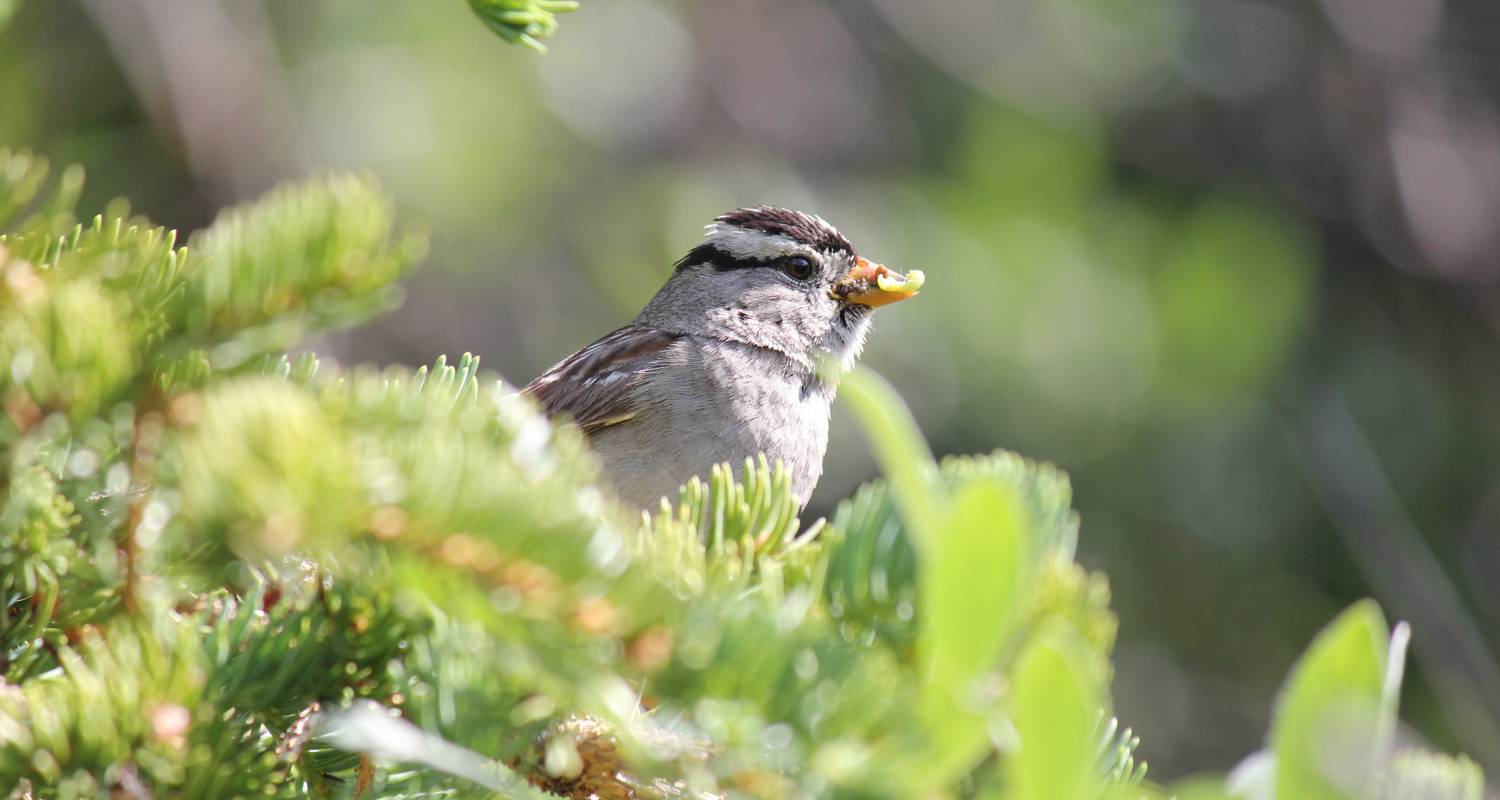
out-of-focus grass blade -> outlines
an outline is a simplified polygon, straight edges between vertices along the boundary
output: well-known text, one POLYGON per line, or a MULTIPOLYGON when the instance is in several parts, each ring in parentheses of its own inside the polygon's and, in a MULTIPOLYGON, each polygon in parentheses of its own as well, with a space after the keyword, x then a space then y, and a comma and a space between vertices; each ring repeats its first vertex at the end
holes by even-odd
POLYGON ((930 544, 940 510, 946 505, 945 494, 937 479, 937 469, 933 458, 910 411, 890 384, 871 370, 861 369, 843 376, 840 386, 841 395, 860 423, 881 466, 897 505, 919 551, 930 544))

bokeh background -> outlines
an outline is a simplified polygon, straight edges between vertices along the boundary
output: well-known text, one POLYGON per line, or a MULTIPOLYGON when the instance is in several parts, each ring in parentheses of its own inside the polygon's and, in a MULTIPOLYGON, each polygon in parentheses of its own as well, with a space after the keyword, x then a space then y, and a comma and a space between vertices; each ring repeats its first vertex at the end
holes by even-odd
MULTIPOLYGON (((767 202, 815 210, 836 223, 871 257, 930 275, 923 298, 882 313, 866 359, 901 389, 938 453, 1010 448, 1068 470, 1083 519, 1081 560, 1110 574, 1121 620, 1115 695, 1158 779, 1231 766, 1260 744, 1283 674, 1319 627, 1353 599, 1371 594, 1415 628, 1414 662, 1403 703, 1412 734, 1500 768, 1500 262, 1500 5, 1490 0, 756 0, 585 0, 542 57, 494 39, 459 0, 27 0, 0 34, 0 142, 87 167, 86 209, 123 194, 157 222, 190 229, 280 181, 331 168, 372 170, 432 235, 432 253, 397 314, 314 346, 344 361, 421 363, 471 349, 516 384, 632 316, 716 212, 767 202)), ((816 516, 875 471, 858 432, 840 412, 816 516)))

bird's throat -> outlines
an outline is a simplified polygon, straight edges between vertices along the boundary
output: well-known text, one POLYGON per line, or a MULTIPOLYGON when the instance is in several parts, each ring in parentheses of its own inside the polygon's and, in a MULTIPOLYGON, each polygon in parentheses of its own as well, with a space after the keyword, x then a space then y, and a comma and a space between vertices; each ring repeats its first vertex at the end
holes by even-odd
POLYGON ((841 370, 847 370, 853 367, 863 350, 872 322, 873 309, 867 306, 855 305, 845 305, 840 308, 829 330, 818 344, 816 359, 833 359, 841 370))

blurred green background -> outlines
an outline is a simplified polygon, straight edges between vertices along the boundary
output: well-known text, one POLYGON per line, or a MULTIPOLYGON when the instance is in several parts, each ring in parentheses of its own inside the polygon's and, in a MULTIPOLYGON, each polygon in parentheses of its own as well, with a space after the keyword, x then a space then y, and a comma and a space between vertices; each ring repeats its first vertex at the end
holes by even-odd
MULTIPOLYGON (((1110 574, 1122 623, 1115 688, 1119 716, 1138 730, 1155 778, 1230 767, 1260 743, 1280 680, 1315 630, 1356 597, 1371 595, 1415 627, 1413 674, 1403 701, 1412 736, 1465 751, 1500 772, 1500 207, 1500 6, 1489 0, 955 0, 590 1, 566 18, 546 57, 498 42, 459 0, 28 0, 0 34, 0 142, 87 167, 86 210, 122 194, 159 223, 190 229, 281 180, 327 169, 370 169, 432 233, 432 254, 396 315, 312 346, 341 360, 418 363, 471 349, 516 384, 633 316, 715 213, 762 202, 814 210, 840 226, 867 256, 930 276, 923 298, 882 313, 865 359, 899 386, 939 454, 1011 448, 1071 472, 1083 524, 1081 560, 1110 574)), ((824 480, 809 515, 821 514, 875 470, 857 431, 840 411, 824 480)))

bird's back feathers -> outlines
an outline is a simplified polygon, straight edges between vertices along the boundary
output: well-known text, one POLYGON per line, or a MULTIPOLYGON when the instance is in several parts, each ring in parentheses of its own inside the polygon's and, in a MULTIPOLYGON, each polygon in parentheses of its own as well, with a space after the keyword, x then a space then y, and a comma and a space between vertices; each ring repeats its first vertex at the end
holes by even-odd
POLYGON ((629 420, 637 413, 632 389, 642 383, 654 372, 669 349, 680 339, 681 335, 637 325, 628 325, 611 333, 580 350, 528 384, 522 392, 534 396, 549 416, 567 415, 586 433, 629 420))

